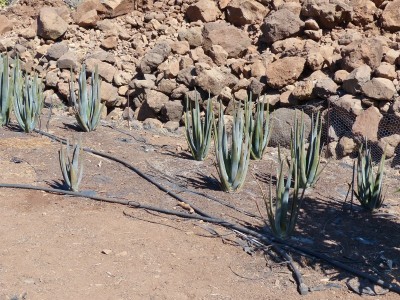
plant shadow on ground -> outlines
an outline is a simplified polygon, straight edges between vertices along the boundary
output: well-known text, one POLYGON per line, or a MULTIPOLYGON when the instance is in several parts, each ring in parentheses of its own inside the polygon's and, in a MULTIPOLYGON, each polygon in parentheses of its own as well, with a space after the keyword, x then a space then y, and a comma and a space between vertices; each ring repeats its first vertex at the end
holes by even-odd
MULTIPOLYGON (((335 202, 330 199, 324 200, 314 196, 304 198, 303 204, 293 239, 306 242, 304 246, 325 254, 336 260, 347 264, 359 270, 376 275, 390 283, 400 278, 399 261, 400 253, 399 249, 400 243, 400 224, 389 215, 377 212, 370 213, 361 208, 358 203, 354 203, 351 211, 348 203, 343 210, 343 203, 335 202)), ((341 280, 355 277, 344 271, 340 271, 333 279, 341 280)), ((326 272, 332 272, 331 268, 327 269, 322 266, 322 270, 326 272)))
POLYGON ((211 176, 208 176, 199 172, 196 172, 194 177, 189 177, 181 175, 176 175, 176 177, 186 182, 187 185, 193 187, 191 188, 200 189, 205 189, 215 191, 219 191, 221 190, 221 186, 219 181, 215 178, 211 176))

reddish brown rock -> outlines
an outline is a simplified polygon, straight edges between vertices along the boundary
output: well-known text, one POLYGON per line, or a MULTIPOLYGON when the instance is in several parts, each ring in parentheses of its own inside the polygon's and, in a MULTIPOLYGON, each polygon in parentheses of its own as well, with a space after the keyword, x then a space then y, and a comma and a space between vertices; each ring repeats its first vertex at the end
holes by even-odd
POLYGON ((303 71, 306 60, 302 57, 285 57, 274 62, 270 64, 267 68, 266 76, 268 85, 274 88, 281 88, 287 85, 292 84, 298 79, 303 71))
POLYGON ((372 142, 378 141, 378 135, 379 125, 380 121, 383 117, 378 108, 371 106, 366 110, 362 112, 359 116, 357 116, 356 120, 353 125, 352 130, 353 135, 360 135, 372 142))

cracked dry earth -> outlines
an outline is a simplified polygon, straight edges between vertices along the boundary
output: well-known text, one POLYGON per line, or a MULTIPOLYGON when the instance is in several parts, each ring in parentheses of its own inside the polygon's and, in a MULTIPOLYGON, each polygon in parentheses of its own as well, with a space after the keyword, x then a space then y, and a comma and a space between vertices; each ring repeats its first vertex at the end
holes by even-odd
MULTIPOLYGON (((264 253, 226 229, 203 222, 152 213, 127 207, 35 191, 0 189, 0 299, 284 299, 358 299, 362 297, 349 290, 349 285, 357 287, 360 282, 353 276, 310 257, 302 257, 295 253, 291 253, 311 292, 305 296, 299 296, 290 270, 268 250, 264 253)), ((400 179, 399 170, 389 169, 387 175, 387 198, 385 206, 374 216, 368 215, 355 205, 352 213, 341 208, 351 179, 351 161, 334 161, 329 163, 315 189, 307 194, 296 231, 291 241, 331 256, 360 270, 369 271, 374 270, 381 278, 399 284, 400 220, 399 198, 393 192, 400 179)), ((191 200, 200 208, 214 215, 250 226, 264 226, 261 220, 231 209, 226 204, 232 204, 239 209, 259 215, 256 202, 264 215, 264 208, 256 179, 266 188, 267 173, 275 171, 277 149, 268 149, 263 161, 251 163, 250 170, 253 176, 249 176, 243 190, 235 194, 227 194, 219 191, 212 155, 204 162, 191 161, 183 134, 139 129, 128 130, 125 124, 119 124, 124 133, 106 126, 100 126, 96 132, 82 134, 84 145, 126 160, 184 198, 191 200)), ((21 183, 47 187, 57 185, 62 179, 58 164, 59 144, 37 134, 25 134, 12 128, 1 128, 0 133, 0 178, 2 183, 21 183)), ((174 199, 131 171, 107 159, 84 153, 84 176, 81 189, 100 195, 131 200, 184 212, 174 199)), ((58 112, 50 122, 50 133, 70 138, 79 136, 73 127, 74 119, 63 112, 58 112)), ((378 295, 373 299, 399 299, 399 295, 377 288, 378 295)))

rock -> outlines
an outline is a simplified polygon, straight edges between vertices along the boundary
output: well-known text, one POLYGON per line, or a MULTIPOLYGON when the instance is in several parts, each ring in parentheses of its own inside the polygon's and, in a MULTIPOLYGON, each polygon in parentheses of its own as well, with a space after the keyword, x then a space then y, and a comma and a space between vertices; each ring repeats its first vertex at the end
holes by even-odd
POLYGON ((347 92, 354 95, 361 93, 361 89, 362 85, 363 85, 371 79, 371 74, 372 70, 371 69, 368 65, 361 65, 361 66, 354 69, 347 77, 343 82, 342 88, 347 92))
POLYGON ((183 106, 181 101, 179 100, 175 100, 177 101, 169 101, 162 107, 161 112, 161 119, 165 122, 170 121, 174 121, 178 122, 181 120, 183 113, 183 106))
POLYGON ((159 114, 164 105, 169 102, 169 97, 166 95, 160 92, 153 90, 146 90, 145 95, 146 95, 146 99, 145 101, 149 107, 155 114, 159 114))
POLYGON ((50 59, 57 60, 63 55, 68 52, 69 48, 67 44, 63 42, 59 42, 61 43, 55 43, 50 46, 47 51, 47 55, 50 59))
POLYGON ((312 30, 319 30, 320 28, 317 22, 313 19, 307 19, 304 23, 304 25, 305 29, 312 30))
POLYGON ((395 156, 397 147, 400 145, 400 134, 392 134, 394 135, 386 136, 384 137, 379 140, 378 145, 382 150, 383 153, 385 153, 387 159, 394 157, 392 156, 395 156))
POLYGON ((353 12, 352 7, 345 3, 339 0, 305 0, 303 3, 301 12, 302 16, 314 18, 323 29, 331 29, 337 26, 346 26, 352 19, 353 12))
POLYGON ((342 52, 341 53, 342 57, 343 69, 351 72, 354 69, 364 64, 370 66, 373 70, 378 67, 381 63, 383 56, 383 48, 381 43, 378 39, 372 38, 368 38, 361 40, 357 40, 342 48, 342 52))
POLYGON ((352 23, 358 26, 365 26, 374 22, 374 17, 377 13, 378 9, 372 1, 368 0, 351 0, 350 5, 353 9, 353 16, 352 23))
POLYGON ((60 57, 57 61, 57 67, 60 69, 76 69, 78 66, 78 60, 74 51, 68 51, 60 57))
POLYGON ((73 15, 73 18, 76 24, 82 27, 95 27, 99 19, 99 17, 97 11, 98 6, 99 8, 99 3, 96 2, 98 1, 82 1, 77 7, 76 11, 73 15))
POLYGON ((251 64, 250 67, 250 75, 253 77, 260 78, 264 76, 265 76, 266 70, 266 66, 264 62, 260 60, 257 60, 251 64))
POLYGON ((190 50, 190 46, 188 41, 184 40, 182 41, 178 41, 171 43, 171 49, 172 53, 176 54, 183 55, 187 54, 190 50))
MULTIPOLYGON (((345 70, 339 70, 335 72, 333 79, 337 84, 341 84, 346 80, 350 73, 345 70)), ((369 77, 368 81, 370 79, 369 77)))
POLYGON ((195 85, 199 87, 203 90, 212 94, 210 95, 219 95, 224 87, 227 86, 228 78, 227 79, 227 74, 223 72, 218 68, 213 68, 211 69, 204 69, 199 72, 197 72, 197 76, 195 79, 195 85))
POLYGON ((169 132, 174 132, 178 130, 179 128, 179 122, 177 121, 168 121, 168 122, 164 124, 163 128, 164 128, 169 132))
POLYGON ((47 72, 45 80, 46 84, 46 86, 55 88, 56 86, 57 88, 58 79, 57 72, 47 72))
POLYGON ((142 79, 144 80, 137 79, 133 79, 129 84, 130 87, 136 89, 142 90, 149 89, 154 89, 156 88, 155 81, 150 79, 142 79))
POLYGON ((310 100, 313 96, 313 91, 315 84, 316 83, 312 80, 308 80, 304 81, 300 81, 295 84, 295 88, 293 89, 291 93, 293 97, 297 99, 302 101, 305 100, 310 100))
POLYGON ((291 129, 294 125, 295 120, 296 116, 298 120, 303 119, 305 126, 305 134, 307 137, 310 132, 311 128, 311 120, 309 116, 303 112, 299 110, 295 109, 283 108, 278 108, 271 113, 270 118, 274 128, 271 133, 270 142, 270 146, 275 147, 279 146, 284 147, 290 147, 291 141, 291 129))
MULTIPOLYGON (((128 0, 109 0, 105 1, 101 1, 106 9, 105 14, 107 17, 112 18, 123 15, 128 14, 135 10, 137 5, 136 1, 128 0)), ((147 7, 150 8, 150 3, 151 5, 152 1, 147 1, 147 7)))
POLYGON ((330 96, 338 94, 337 93, 338 86, 337 85, 331 78, 327 77, 328 78, 319 79, 316 81, 315 86, 313 91, 315 95, 323 99, 328 99, 330 96))
POLYGON ((46 39, 55 40, 61 37, 66 32, 68 28, 68 24, 59 16, 54 8, 50 7, 44 7, 40 9, 38 20, 38 35, 46 39))
POLYGON ((252 78, 249 86, 248 87, 250 91, 253 95, 254 96, 260 96, 264 93, 265 89, 265 84, 261 82, 257 79, 256 78, 252 78))
POLYGON ((303 71, 305 63, 305 59, 301 57, 284 57, 286 58, 279 59, 269 65, 267 69, 266 76, 268 85, 274 88, 280 88, 284 87, 289 84, 293 84, 300 76, 303 71))
POLYGON ((392 49, 388 49, 390 50, 386 51, 385 55, 383 59, 383 61, 393 65, 395 64, 400 55, 400 51, 392 49))
POLYGON ((203 31, 203 47, 206 52, 211 50, 213 45, 219 45, 223 47, 228 54, 228 58, 235 58, 240 57, 243 53, 251 44, 251 40, 246 32, 231 25, 225 22, 213 22, 205 24, 203 31))
POLYGON ((122 117, 125 120, 133 120, 134 116, 134 111, 130 108, 132 107, 126 107, 123 112, 122 117))
POLYGON ((106 62, 110 64, 115 64, 116 62, 116 60, 113 54, 106 51, 102 49, 97 49, 99 50, 95 50, 89 54, 87 58, 94 58, 101 61, 106 62))
POLYGON ((383 116, 375 106, 371 106, 356 117, 356 119, 352 127, 352 133, 357 136, 358 135, 368 139, 369 141, 374 142, 378 141, 378 137, 379 123, 383 116))
POLYGON ((395 32, 400 30, 400 17, 399 13, 400 9, 400 0, 396 0, 392 1, 388 1, 388 3, 385 7, 382 13, 380 20, 384 29, 391 32, 395 32))
POLYGON ((362 103, 360 99, 355 97, 351 95, 344 95, 334 102, 334 105, 353 115, 357 116, 360 115, 363 111, 362 103))
POLYGON ((115 72, 113 77, 113 81, 116 86, 120 86, 127 85, 130 81, 132 77, 133 76, 129 73, 121 70, 119 70, 115 72))
POLYGON ((267 42, 271 44, 277 41, 282 40, 287 38, 298 34, 304 25, 304 22, 297 16, 290 11, 286 9, 280 9, 280 10, 272 12, 266 17, 261 27, 263 35, 267 42))
POLYGON ((344 136, 340 138, 337 148, 339 153, 339 155, 343 157, 348 155, 351 154, 357 150, 357 145, 352 138, 351 138, 344 136))
POLYGON ((297 99, 294 97, 293 96, 291 91, 289 90, 285 91, 279 96, 279 103, 281 107, 288 107, 295 106, 299 104, 297 99))
POLYGON ((384 100, 388 101, 392 99, 396 92, 396 89, 392 81, 388 79, 384 78, 373 78, 373 79, 367 82, 363 85, 361 89, 363 93, 364 94, 368 97, 378 100, 384 100))
POLYGON ((192 27, 192 28, 181 30, 178 33, 178 39, 181 41, 187 41, 192 48, 198 47, 202 45, 203 41, 202 28, 200 27, 192 27))
POLYGON ((157 90, 165 94, 171 94, 176 87, 177 87, 177 83, 175 80, 171 79, 162 79, 158 84, 157 86, 157 90))
POLYGON ((107 50, 116 49, 118 45, 118 37, 113 35, 111 35, 104 39, 101 44, 102 47, 107 50))
POLYGON ((304 34, 309 38, 315 41, 319 41, 323 37, 323 33, 322 29, 318 29, 320 30, 304 30, 304 34))
POLYGON ((92 74, 95 70, 96 64, 98 67, 99 76, 106 81, 110 83, 112 82, 117 71, 117 68, 116 68, 110 64, 99 60, 94 58, 88 58, 85 62, 87 68, 86 69, 87 73, 92 74))
POLYGON ((148 74, 152 72, 167 58, 171 51, 171 48, 168 42, 164 41, 160 41, 162 42, 159 42, 149 51, 146 54, 142 59, 140 63, 140 68, 143 74, 148 74))
POLYGON ((101 91, 100 89, 101 97, 101 101, 104 102, 105 102, 106 106, 110 107, 114 106, 117 101, 118 97, 118 88, 115 87, 111 84, 107 82, 103 81, 101 84, 101 91))
POLYGON ((143 128, 146 130, 155 130, 163 128, 163 124, 160 120, 153 118, 146 118, 143 122, 143 128))
POLYGON ((218 45, 213 45, 208 53, 208 54, 217 66, 221 66, 226 64, 228 58, 228 54, 222 46, 218 45))
POLYGON ((242 26, 246 24, 252 24, 262 20, 266 16, 269 11, 267 7, 256 1, 252 0, 231 0, 227 6, 226 11, 226 19, 234 25, 238 26, 242 26))
POLYGON ((186 17, 187 17, 189 21, 193 22, 195 21, 212 22, 216 20, 220 13, 219 9, 216 5, 215 1, 209 0, 199 0, 199 1, 189 6, 186 11, 186 17))
POLYGON ((6 34, 5 33, 13 30, 13 24, 6 16, 2 15, 0 15, 0 35, 6 34))
POLYGON ((397 78, 397 74, 394 65, 384 62, 376 69, 375 70, 375 76, 385 78, 391 80, 393 80, 397 78))

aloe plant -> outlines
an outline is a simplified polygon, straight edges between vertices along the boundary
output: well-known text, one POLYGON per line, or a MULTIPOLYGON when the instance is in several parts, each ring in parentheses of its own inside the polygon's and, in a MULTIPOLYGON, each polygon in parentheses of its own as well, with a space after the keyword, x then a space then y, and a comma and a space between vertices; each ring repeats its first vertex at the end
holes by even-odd
POLYGON ((88 90, 86 79, 86 67, 87 66, 83 65, 78 79, 78 100, 75 94, 75 78, 71 69, 70 94, 71 101, 74 106, 76 119, 78 123, 82 130, 89 132, 95 130, 100 120, 101 114, 105 104, 101 104, 101 100, 100 89, 101 82, 99 78, 98 70, 98 66, 95 67, 95 70, 91 77, 91 83, 88 90))
POLYGON ((214 134, 215 140, 217 167, 221 183, 222 189, 227 192, 233 192, 241 188, 245 181, 247 173, 250 158, 251 146, 251 138, 249 129, 251 125, 249 115, 251 111, 251 102, 247 100, 243 109, 240 105, 235 109, 233 119, 232 134, 230 138, 231 142, 231 147, 228 146, 228 135, 226 129, 222 107, 220 104, 219 112, 218 129, 216 129, 214 134))
POLYGON ((39 79, 37 73, 33 76, 26 75, 24 79, 20 67, 19 59, 16 59, 16 65, 14 69, 14 113, 20 127, 27 133, 31 132, 35 128, 40 116, 41 111, 44 105, 44 99, 43 92, 44 86, 41 80, 39 79))
POLYGON ((13 78, 10 74, 9 59, 7 55, 0 56, 0 125, 8 125, 12 108, 13 90, 14 85, 13 84, 13 78))
POLYGON ((73 149, 71 156, 70 149, 70 145, 68 139, 66 147, 65 149, 62 145, 59 151, 59 160, 60 166, 64 180, 69 189, 73 191, 77 192, 82 178, 83 172, 83 166, 81 156, 81 142, 75 143, 73 149))
POLYGON ((365 149, 362 145, 359 150, 357 161, 357 191, 353 191, 356 197, 364 208, 371 211, 380 207, 384 203, 383 188, 384 166, 385 154, 382 155, 381 160, 375 176, 372 163, 371 150, 369 149, 365 149))
POLYGON ((212 132, 214 120, 214 115, 212 105, 212 101, 209 97, 205 114, 204 119, 201 118, 199 103, 197 95, 195 99, 194 107, 190 104, 188 98, 186 97, 185 131, 187 141, 193 157, 195 160, 202 161, 207 157, 210 148, 211 142, 212 132))
POLYGON ((314 186, 324 168, 320 168, 321 154, 321 141, 322 125, 319 112, 316 117, 312 116, 310 136, 308 140, 308 148, 306 149, 305 125, 302 114, 300 123, 296 116, 294 127, 291 132, 291 160, 295 160, 299 174, 299 188, 305 188, 314 186))
POLYGON ((284 161, 280 160, 277 176, 277 183, 275 191, 275 199, 272 194, 272 180, 270 180, 269 193, 268 200, 264 193, 263 194, 264 202, 266 206, 268 219, 273 233, 277 238, 285 239, 291 235, 295 228, 299 212, 304 196, 304 189, 300 194, 299 180, 298 182, 299 172, 296 165, 297 161, 293 159, 290 163, 287 179, 285 181, 284 165, 284 161), (292 181, 293 179, 293 187, 291 190, 292 181))
POLYGON ((253 121, 252 130, 251 128, 252 139, 251 158, 255 160, 261 160, 268 144, 270 136, 271 131, 271 127, 269 109, 269 103, 267 103, 266 117, 264 118, 265 105, 264 97, 262 101, 260 99, 256 105, 255 117, 253 121))

